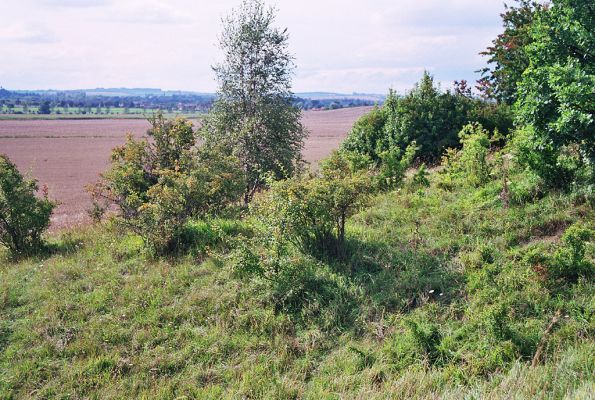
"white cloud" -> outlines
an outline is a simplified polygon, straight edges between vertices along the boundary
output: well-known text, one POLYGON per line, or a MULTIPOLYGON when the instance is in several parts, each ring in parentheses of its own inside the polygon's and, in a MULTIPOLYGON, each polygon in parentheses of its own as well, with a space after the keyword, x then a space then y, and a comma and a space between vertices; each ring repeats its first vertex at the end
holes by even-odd
POLYGON ((45 44, 58 42, 55 34, 46 27, 41 25, 36 26, 34 25, 12 24, 8 24, 6 25, 0 26, 0 41, 15 42, 26 44, 45 44))
POLYGON ((108 15, 105 16, 104 21, 109 22, 121 22, 139 24, 184 24, 192 21, 190 17, 174 6, 170 6, 161 1, 153 1, 147 0, 141 1, 129 0, 116 3, 111 8, 108 15))
POLYGON ((40 3, 47 6, 60 7, 69 7, 80 8, 93 7, 104 6, 110 4, 112 0, 39 0, 40 3))
MULTIPOLYGON (((204 91, 214 91, 216 86, 210 66, 220 60, 220 53, 216 46, 221 17, 239 4, 240 0, 21 0, 6 2, 0 14, 0 59, 12 61, 0 64, 2 86, 13 88, 72 88, 106 86, 144 86, 204 91), (34 51, 30 51, 31 44, 37 44, 34 51)), ((361 1, 329 0, 268 0, 279 9, 277 23, 290 31, 290 48, 296 58, 297 69, 294 81, 295 91, 385 92, 391 86, 399 90, 410 88, 419 78, 423 69, 428 69, 436 75, 436 80, 447 82, 457 79, 474 80, 478 76, 473 72, 483 66, 484 61, 477 54, 485 48, 500 30, 500 13, 503 9, 503 0, 373 0, 361 1)))

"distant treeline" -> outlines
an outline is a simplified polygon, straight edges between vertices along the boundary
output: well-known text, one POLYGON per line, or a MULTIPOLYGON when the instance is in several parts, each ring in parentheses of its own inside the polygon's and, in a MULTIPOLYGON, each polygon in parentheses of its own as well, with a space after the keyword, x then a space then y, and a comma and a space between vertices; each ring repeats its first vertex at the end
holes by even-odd
MULTIPOLYGON (((38 113, 42 114, 61 113, 92 113, 99 109, 105 109, 110 114, 110 109, 117 110, 124 114, 138 112, 138 110, 162 110, 172 112, 207 112, 211 107, 216 97, 213 93, 167 92, 156 89, 144 90, 121 89, 103 92, 78 90, 68 91, 10 91, 0 87, 0 113, 19 114, 38 113)), ((335 98, 314 99, 297 97, 293 98, 295 105, 304 110, 317 109, 337 109, 349 107, 369 106, 377 104, 379 101, 366 98, 359 99, 352 96, 343 98, 339 97, 335 98)))

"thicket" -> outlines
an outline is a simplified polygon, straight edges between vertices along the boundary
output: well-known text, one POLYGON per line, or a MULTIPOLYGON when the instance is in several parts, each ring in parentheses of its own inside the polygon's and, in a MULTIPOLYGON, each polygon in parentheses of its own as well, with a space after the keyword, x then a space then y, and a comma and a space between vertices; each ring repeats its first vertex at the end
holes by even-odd
POLYGON ((417 156, 425 160, 434 161, 440 157, 445 149, 460 147, 458 134, 462 127, 469 123, 477 122, 496 135, 507 135, 512 127, 512 114, 508 106, 489 102, 472 97, 468 89, 459 86, 455 92, 448 91, 443 92, 434 84, 433 77, 426 71, 420 81, 405 97, 399 97, 391 90, 383 106, 372 111, 358 120, 342 146, 346 150, 364 154, 377 161, 381 158, 383 152, 399 149, 403 152, 410 143, 416 142, 419 147, 417 156))
POLYGON ((0 155, 0 244, 4 245, 10 252, 14 256, 29 254, 41 250, 43 246, 42 234, 48 228, 52 212, 56 204, 48 199, 48 191, 44 188, 42 199, 35 196, 39 188, 36 180, 32 179, 28 180, 24 178, 15 165, 4 155, 0 155))
POLYGON ((589 0, 561 0, 553 2, 544 12, 539 12, 529 32, 531 43, 525 47, 525 53, 529 60, 529 66, 524 72, 518 86, 518 99, 515 106, 518 125, 524 128, 519 133, 519 156, 524 163, 543 178, 549 186, 560 189, 567 189, 578 186, 589 187, 592 195, 592 188, 595 183, 594 165, 595 161, 595 97, 593 90, 595 83, 595 57, 592 52, 595 47, 594 25, 595 9, 589 0))
POLYGON ((215 147, 197 145, 197 134, 190 122, 182 118, 167 120, 160 113, 150 120, 152 126, 148 132, 149 140, 137 140, 129 136, 125 145, 115 148, 112 154, 112 164, 109 170, 102 174, 102 179, 89 189, 96 201, 103 199, 119 207, 118 221, 140 235, 150 249, 157 253, 168 253, 184 247, 184 233, 188 221, 213 215, 239 200, 244 190, 244 174, 239 160, 215 147))

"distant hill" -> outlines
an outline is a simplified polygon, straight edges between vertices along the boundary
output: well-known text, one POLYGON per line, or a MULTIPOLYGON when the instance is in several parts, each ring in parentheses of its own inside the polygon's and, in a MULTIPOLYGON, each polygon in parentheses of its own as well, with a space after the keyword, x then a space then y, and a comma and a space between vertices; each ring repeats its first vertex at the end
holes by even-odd
MULTIPOLYGON (((95 88, 91 89, 82 89, 64 90, 54 89, 32 90, 11 90, 16 94, 34 94, 50 96, 60 94, 84 94, 88 96, 123 97, 173 96, 196 96, 215 97, 215 93, 178 90, 163 90, 159 88, 95 88)), ((332 99, 355 100, 384 101, 386 95, 354 92, 350 94, 330 92, 300 92, 295 94, 296 97, 313 100, 327 100, 332 99)), ((9 93, 6 89, 0 88, 0 93, 3 91, 9 93)))
POLYGON ((294 94, 298 97, 306 99, 315 100, 327 100, 331 99, 354 100, 365 100, 378 102, 382 102, 386 99, 386 95, 374 94, 357 93, 347 94, 327 92, 302 92, 294 94))
MULTIPOLYGON (((176 90, 164 90, 157 88, 104 88, 65 90, 50 89, 46 90, 7 90, 0 87, 0 114, 37 114, 38 107, 45 102, 49 102, 52 113, 83 114, 101 114, 146 112, 150 110, 164 110, 170 112, 205 112, 209 110, 216 98, 216 93, 210 93, 176 90)), ((302 110, 320 110, 367 106, 383 103, 385 99, 384 95, 357 93, 347 94, 327 92, 303 92, 295 94, 294 104, 302 110)))

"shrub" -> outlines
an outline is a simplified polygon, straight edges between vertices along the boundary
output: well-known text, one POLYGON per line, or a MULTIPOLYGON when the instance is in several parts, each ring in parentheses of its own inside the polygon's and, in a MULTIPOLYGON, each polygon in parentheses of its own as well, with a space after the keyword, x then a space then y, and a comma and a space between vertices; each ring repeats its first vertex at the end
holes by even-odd
POLYGON ((350 154, 336 152, 321 164, 320 176, 301 176, 274 183, 264 201, 259 205, 257 213, 263 216, 265 226, 271 227, 280 244, 285 241, 291 242, 304 251, 321 255, 340 256, 344 253, 346 219, 360 209, 373 189, 374 178, 369 169, 361 169, 363 158, 350 154))
POLYGON ((425 164, 421 164, 415 173, 412 177, 411 182, 412 187, 415 188, 429 187, 430 186, 430 182, 428 176, 429 176, 426 165, 425 164))
POLYGON ((384 108, 374 107, 374 109, 357 120, 349 134, 341 146, 342 150, 346 151, 355 152, 359 154, 365 155, 375 162, 379 162, 380 158, 379 153, 386 148, 384 133, 384 127, 386 123, 386 113, 384 110, 388 107, 388 103, 394 95, 391 91, 384 108))
POLYGON ((490 144, 488 132, 482 128, 480 124, 468 124, 463 128, 459 134, 460 139, 463 146, 459 151, 449 149, 443 159, 442 186, 447 188, 457 184, 479 187, 487 183, 490 178, 491 168, 489 164, 488 159, 490 144))
POLYGON ((550 283, 555 289, 560 289, 560 283, 576 283, 580 277, 591 279, 595 274, 595 265, 593 261, 592 245, 591 241, 595 238, 595 230, 587 226, 576 224, 569 227, 561 237, 562 243, 558 245, 554 252, 548 251, 540 246, 535 246, 527 250, 523 257, 524 262, 530 265, 537 274, 540 275, 541 279, 550 283))
MULTIPOLYGON (((536 135, 535 129, 529 126, 527 126, 514 132, 512 144, 514 152, 519 165, 527 167, 541 178, 546 186, 551 188, 568 189, 574 181, 577 173, 583 164, 579 154, 570 147, 557 147, 552 143, 536 135)), ((590 168, 587 164, 586 168, 590 168)))
POLYGON ((587 247, 591 240, 595 239, 595 230, 579 225, 573 225, 566 230, 562 237, 563 246, 555 253, 550 268, 551 275, 555 278, 562 278, 571 282, 576 282, 579 277, 584 277, 589 278, 595 275, 595 264, 587 256, 587 247))
POLYGON ((130 137, 125 145, 115 149, 112 155, 112 167, 102 175, 102 180, 90 189, 95 197, 102 197, 110 200, 120 208, 121 214, 120 221, 143 238, 147 246, 157 253, 170 252, 184 245, 181 241, 186 222, 192 218, 198 218, 215 213, 239 199, 244 189, 244 176, 237 159, 214 147, 197 147, 195 133, 190 122, 180 118, 170 121, 165 120, 160 114, 150 120, 152 127, 148 133, 153 141, 137 140, 130 137))
POLYGON ((380 176, 380 188, 393 189, 398 187, 402 182, 406 171, 412 164, 418 148, 415 141, 408 146, 404 152, 399 148, 392 148, 380 154, 381 160, 379 178, 380 176))
POLYGON ((44 196, 41 200, 35 196, 38 186, 36 180, 25 180, 16 167, 5 155, 0 155, 0 243, 7 247, 13 255, 26 254, 40 249, 42 244, 41 234, 49 227, 50 217, 55 206, 54 202, 50 201, 47 196, 47 190, 44 190, 44 196))

